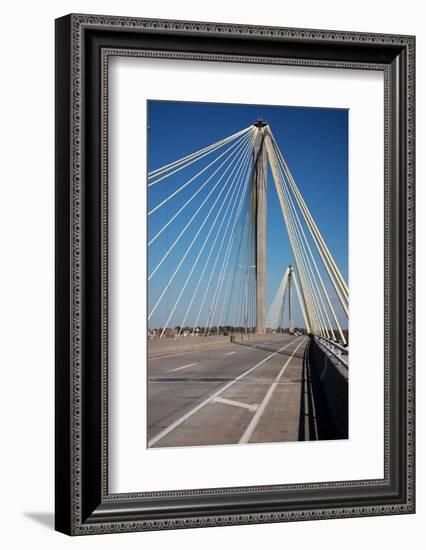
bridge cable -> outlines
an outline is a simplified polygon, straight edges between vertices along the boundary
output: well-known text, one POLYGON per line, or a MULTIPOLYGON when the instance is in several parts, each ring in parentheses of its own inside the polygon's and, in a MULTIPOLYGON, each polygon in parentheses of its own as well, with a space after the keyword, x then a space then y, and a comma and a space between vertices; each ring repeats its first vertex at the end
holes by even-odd
MULTIPOLYGON (((201 210, 224 177, 231 167, 238 159, 238 155, 244 147, 249 141, 243 142, 239 148, 233 154, 232 162, 230 162, 202 202, 190 219, 181 231, 178 236, 163 256, 160 261, 153 270, 148 277, 148 281, 152 279, 152 278, 175 247, 192 223, 201 210)), ((209 179, 215 175, 213 174, 209 179)), ((218 171, 216 169, 215 173, 218 171)))
MULTIPOLYGON (((307 218, 304 212, 300 206, 300 202, 297 197, 296 192, 294 195, 303 215, 308 228, 310 231, 312 239, 315 244, 318 251, 319 255, 332 283, 338 298, 345 312, 346 316, 348 316, 347 300, 346 296, 342 296, 342 288, 339 282, 336 278, 333 267, 327 259, 324 254, 324 249, 319 242, 315 235, 312 231, 307 218)), ((274 149, 278 154, 279 158, 280 153, 277 145, 275 142, 274 149)), ((292 185, 293 192, 295 188, 295 183, 294 186, 292 185)), ((290 185, 292 183, 289 181, 290 185)))
MULTIPOLYGON (((284 193, 287 199, 287 203, 289 207, 290 218, 293 218, 293 226, 298 237, 302 253, 305 257, 304 263, 305 263, 306 270, 311 281, 311 287, 314 286, 313 293, 318 304, 317 304, 323 327, 328 338, 332 337, 335 341, 335 336, 331 325, 327 310, 324 303, 315 275, 312 269, 312 263, 316 269, 316 273, 322 282, 317 266, 298 215, 297 211, 295 210, 293 201, 289 190, 285 184, 285 182, 282 178, 281 182, 284 193), (306 251, 309 251, 310 255, 306 255, 306 251), (331 329, 329 334, 328 326, 331 329), (302 236, 304 241, 302 243, 302 236)), ((326 292, 325 293, 328 299, 328 296, 326 292)))
POLYGON ((210 249, 210 252, 204 266, 203 272, 193 293, 192 299, 186 312, 178 334, 179 335, 186 321, 187 316, 194 299, 200 283, 202 279, 202 276, 206 268, 222 226, 225 220, 229 208, 233 201, 233 198, 237 191, 237 186, 234 185, 240 175, 245 163, 249 157, 251 146, 247 144, 246 150, 241 158, 235 175, 231 185, 228 186, 228 190, 218 211, 197 257, 188 276, 184 286, 180 294, 169 318, 167 322, 168 323, 185 289, 207 243, 210 236, 215 228, 216 222, 226 202, 227 207, 223 216, 218 230, 217 230, 215 239, 210 249), (227 201, 229 195, 231 191, 233 192, 231 200, 227 201))
POLYGON ((234 221, 231 233, 231 237, 229 240, 220 272, 216 287, 211 304, 210 308, 214 310, 212 315, 211 313, 208 321, 208 335, 210 334, 212 322, 215 316, 216 311, 218 302, 218 297, 220 294, 224 279, 224 274, 229 262, 230 253, 233 242, 235 231, 236 223, 239 218, 239 211, 234 221))
MULTIPOLYGON (((161 179, 163 179, 183 169, 204 157, 237 138, 252 129, 249 127, 206 147, 200 150, 169 164, 148 173, 148 180, 149 180, 182 164, 193 159, 191 162, 188 162, 183 166, 161 179)), ((162 180, 158 180, 149 184, 148 187, 149 187, 162 180)))
MULTIPOLYGON (((180 187, 170 195, 148 212, 148 216, 150 216, 189 185, 202 174, 217 162, 224 156, 231 151, 232 151, 242 143, 247 137, 246 133, 238 139, 228 148, 201 170, 187 181, 180 187)), ((224 164, 225 164, 227 159, 220 165, 219 169, 224 164)), ((250 131, 248 134, 250 135, 250 131)))
MULTIPOLYGON (((271 163, 271 168, 273 163, 277 169, 278 166, 280 185, 286 196, 286 201, 289 205, 290 215, 293 219, 291 225, 295 225, 296 229, 291 229, 297 233, 300 247, 302 254, 305 258, 304 260, 305 266, 298 265, 298 269, 304 279, 306 274, 302 273, 304 267, 310 281, 310 290, 317 314, 322 317, 320 331, 327 333, 329 328, 334 340, 335 337, 322 296, 316 280, 315 274, 312 271, 313 264, 317 276, 334 320, 337 326, 342 342, 346 341, 326 290, 302 226, 290 192, 290 188, 286 185, 286 179, 283 174, 282 167, 277 161, 278 147, 275 142, 273 153, 274 158, 271 163), (304 242, 300 243, 302 236, 304 242), (315 290, 311 287, 314 283, 315 290), (306 253, 307 249, 309 253, 309 257, 306 253)), ((315 244, 317 244, 313 236, 311 235, 315 244)), ((270 143, 269 141, 269 150, 271 150, 270 143)), ((335 287, 337 294, 339 290, 335 287)), ((299 260, 299 265, 303 262, 299 260)))
POLYGON ((308 228, 314 241, 317 243, 317 247, 321 249, 329 265, 346 300, 348 300, 349 293, 347 285, 330 252, 311 214, 295 182, 293 177, 277 144, 271 132, 270 133, 273 141, 273 145, 277 153, 279 162, 280 163, 293 190, 296 199, 306 222, 308 228))
POLYGON ((283 277, 275 295, 272 301, 266 316, 266 326, 269 328, 279 328, 279 318, 281 306, 281 303, 284 302, 285 297, 285 293, 288 279, 289 271, 289 267, 287 267, 283 277))
POLYGON ((235 302, 238 311, 239 308, 242 314, 246 310, 246 316, 242 315, 246 322, 247 327, 252 323, 253 307, 253 275, 249 267, 254 261, 252 256, 254 253, 254 225, 249 223, 249 210, 246 211, 245 219, 240 236, 236 254, 236 264, 233 270, 233 280, 232 285, 228 285, 225 289, 221 310, 218 317, 217 333, 219 330, 223 317, 225 306, 228 305, 227 312, 224 323, 227 324, 230 306, 233 300, 233 288, 237 272, 240 272, 240 287, 247 285, 245 289, 245 295, 240 294, 235 302), (241 306, 242 307, 238 308, 239 300, 241 295, 241 306), (244 276, 243 268, 248 271, 244 276), (229 291, 229 300, 227 300, 227 295, 229 291))
MULTIPOLYGON (((214 264, 210 272, 210 276, 205 291, 194 325, 192 334, 194 334, 195 329, 198 325, 199 319, 206 300, 207 296, 213 276, 215 272, 217 263, 218 263, 228 230, 230 223, 231 223, 234 210, 234 206, 224 231, 219 247, 214 264)), ((232 219, 237 220, 243 202, 246 183, 247 178, 247 173, 243 180, 243 183, 241 189, 241 193, 238 199, 237 210, 235 215, 232 219)), ((247 167, 247 172, 248 174, 249 169, 247 167)))
MULTIPOLYGON (((165 224, 148 243, 148 247, 149 246, 154 243, 157 239, 178 216, 198 195, 211 180, 216 174, 231 157, 233 155, 237 152, 236 149, 204 182, 189 198, 183 205, 165 224)), ((248 137, 246 142, 243 141, 238 149, 238 152, 243 149, 246 144, 250 141, 250 137, 248 137)))
POLYGON ((316 331, 319 324, 318 319, 306 274, 301 260, 299 248, 293 230, 292 220, 290 219, 280 182, 280 174, 278 168, 277 159, 274 150, 272 149, 270 140, 268 135, 266 136, 265 145, 268 152, 268 156, 278 195, 279 200, 286 225, 290 243, 292 247, 297 269, 300 275, 302 283, 302 291, 304 295, 304 300, 307 306, 307 310, 309 311, 310 324, 316 331))
MULTIPOLYGON (((333 270, 333 272, 341 285, 342 291, 347 299, 348 295, 348 287, 331 254, 311 214, 305 202, 283 157, 275 141, 274 143, 278 152, 279 160, 286 174, 288 180, 294 191, 296 199, 300 206, 302 213, 306 218, 306 221, 309 229, 313 231, 323 251, 333 270)), ((313 239, 314 235, 312 235, 313 239)))
MULTIPOLYGON (((222 188, 211 207, 206 215, 195 236, 188 247, 187 247, 185 252, 172 276, 155 304, 148 317, 149 320, 161 301, 164 295, 171 284, 184 261, 208 220, 216 204, 226 187, 226 183, 222 188)), ((148 278, 149 281, 175 245, 194 218, 196 214, 200 211, 201 206, 185 227, 179 236, 163 257, 163 258, 148 278)), ((222 175, 220 177, 208 196, 210 196, 212 192, 223 178, 231 165, 235 164, 235 158, 222 175)), ((206 203, 206 198, 203 202, 202 206, 206 203)))
MULTIPOLYGON (((200 250, 196 259, 193 263, 192 267, 183 287, 180 292, 173 308, 172 309, 163 331, 160 336, 161 337, 163 336, 165 329, 169 322, 173 314, 192 275, 196 267, 204 249, 212 232, 215 227, 216 222, 225 204, 227 199, 230 192, 233 188, 232 185, 228 185, 228 190, 217 213, 215 218, 212 223, 209 231, 200 250)), ((237 163, 234 168, 223 189, 225 189, 236 168, 243 163, 244 158, 242 155, 239 160, 239 164, 237 163)), ((246 149, 246 153, 249 153, 250 148, 249 145, 246 149)))
MULTIPOLYGON (((309 295, 312 302, 315 313, 316 321, 322 335, 329 337, 330 335, 328 331, 323 309, 324 303, 321 304, 318 297, 319 291, 306 251, 303 241, 302 241, 300 233, 291 209, 291 203, 287 200, 286 202, 287 210, 290 221, 291 230, 293 234, 296 245, 296 253, 299 254, 299 262, 302 269, 304 278, 306 279, 309 295)), ((287 199, 285 183, 281 180, 282 191, 287 199)))
MULTIPOLYGON (((303 237, 305 243, 306 249, 309 253, 312 265, 313 265, 324 296, 325 296, 329 309, 337 326, 341 338, 344 342, 345 340, 341 327, 326 289, 315 259, 303 228, 291 195, 290 190, 286 187, 286 191, 290 208, 293 212, 294 217, 296 218, 299 229, 299 232, 303 237)), ((321 302, 333 340, 336 340, 329 316, 323 300, 322 295, 317 284, 314 276, 314 279, 321 302)))

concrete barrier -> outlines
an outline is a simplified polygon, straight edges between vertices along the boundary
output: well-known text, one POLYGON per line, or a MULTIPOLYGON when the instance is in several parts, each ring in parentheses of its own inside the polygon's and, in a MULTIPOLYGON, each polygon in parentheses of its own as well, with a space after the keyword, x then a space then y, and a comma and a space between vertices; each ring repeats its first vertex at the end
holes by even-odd
POLYGON ((230 336, 191 336, 177 338, 165 338, 148 340, 148 358, 159 357, 166 355, 213 348, 222 345, 230 343, 230 336))
POLYGON ((267 334, 236 333, 226 336, 221 335, 217 336, 191 336, 176 338, 165 338, 148 340, 148 357, 151 358, 187 352, 214 348, 218 346, 233 343, 239 344, 260 341, 266 337, 269 339, 274 336, 278 338, 283 336, 280 334, 273 335, 267 334))
POLYGON ((325 348, 311 337, 309 352, 309 362, 311 366, 311 375, 315 384, 324 397, 329 413, 334 425, 335 438, 340 439, 348 438, 348 369, 339 363, 331 354, 327 353, 325 348))
POLYGON ((266 333, 262 334, 246 333, 248 334, 242 333, 236 333, 231 335, 231 342, 236 343, 247 343, 259 341, 266 339, 268 340, 279 339, 283 337, 283 334, 278 334, 266 333))

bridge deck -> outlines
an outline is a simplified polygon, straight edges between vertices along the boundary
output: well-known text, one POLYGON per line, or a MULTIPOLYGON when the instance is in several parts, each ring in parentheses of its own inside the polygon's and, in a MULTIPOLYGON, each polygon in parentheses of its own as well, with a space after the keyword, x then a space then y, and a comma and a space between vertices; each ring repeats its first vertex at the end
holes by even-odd
POLYGON ((148 446, 153 447, 168 447, 225 444, 274 442, 327 439, 334 439, 333 422, 328 412, 318 379, 309 362, 309 337, 284 336, 277 339, 265 335, 264 339, 252 343, 223 345, 214 349, 199 351, 152 359, 148 363, 148 446))

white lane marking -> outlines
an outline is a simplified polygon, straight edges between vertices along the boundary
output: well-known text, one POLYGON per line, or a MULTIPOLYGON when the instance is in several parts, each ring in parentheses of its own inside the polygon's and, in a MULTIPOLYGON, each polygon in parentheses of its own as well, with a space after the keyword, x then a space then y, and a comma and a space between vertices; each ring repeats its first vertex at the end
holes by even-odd
POLYGON ((236 353, 235 351, 227 353, 223 354, 226 356, 232 355, 236 353))
POLYGON ((148 447, 152 446, 181 424, 186 420, 205 406, 238 381, 276 355, 291 345, 291 342, 268 356, 258 363, 248 369, 228 383, 198 405, 182 416, 163 430, 158 434, 149 440, 148 447))
POLYGON ((248 443, 254 432, 275 390, 288 365, 303 342, 303 340, 295 349, 282 368, 275 379, 273 383, 270 387, 261 404, 245 431, 240 440, 239 443, 248 443))
POLYGON ((254 412, 258 409, 259 405, 257 404, 249 404, 233 400, 226 399, 224 398, 218 397, 213 400, 213 402, 216 402, 225 404, 238 407, 247 409, 254 412))
MULTIPOLYGON (((181 355, 185 355, 195 353, 199 353, 208 352, 212 351, 217 348, 216 344, 208 344, 209 347, 203 349, 187 351, 184 351, 157 356, 151 357, 147 357, 149 362, 160 360, 167 358, 180 356, 181 355)), ((267 343, 273 344, 287 342, 289 341, 289 338, 285 339, 274 339, 267 343)), ((236 345, 231 343, 227 344, 225 343, 224 347, 232 346, 236 345)))
POLYGON ((188 368, 194 366, 198 364, 198 363, 195 362, 195 363, 188 364, 171 370, 167 372, 173 372, 188 368))

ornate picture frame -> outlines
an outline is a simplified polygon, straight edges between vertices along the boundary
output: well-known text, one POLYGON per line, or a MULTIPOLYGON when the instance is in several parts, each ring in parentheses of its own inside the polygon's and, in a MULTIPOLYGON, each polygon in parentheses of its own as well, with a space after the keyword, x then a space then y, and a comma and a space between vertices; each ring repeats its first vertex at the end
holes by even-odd
POLYGON ((56 20, 56 447, 56 530, 71 535, 78 535, 196 527, 415 513, 414 391, 414 270, 415 94, 415 37, 407 36, 210 23, 72 14, 56 20), (108 88, 108 60, 114 56, 201 60, 382 71, 384 78, 384 207, 385 211, 384 422, 384 479, 257 486, 141 493, 110 493, 108 489, 108 88))

